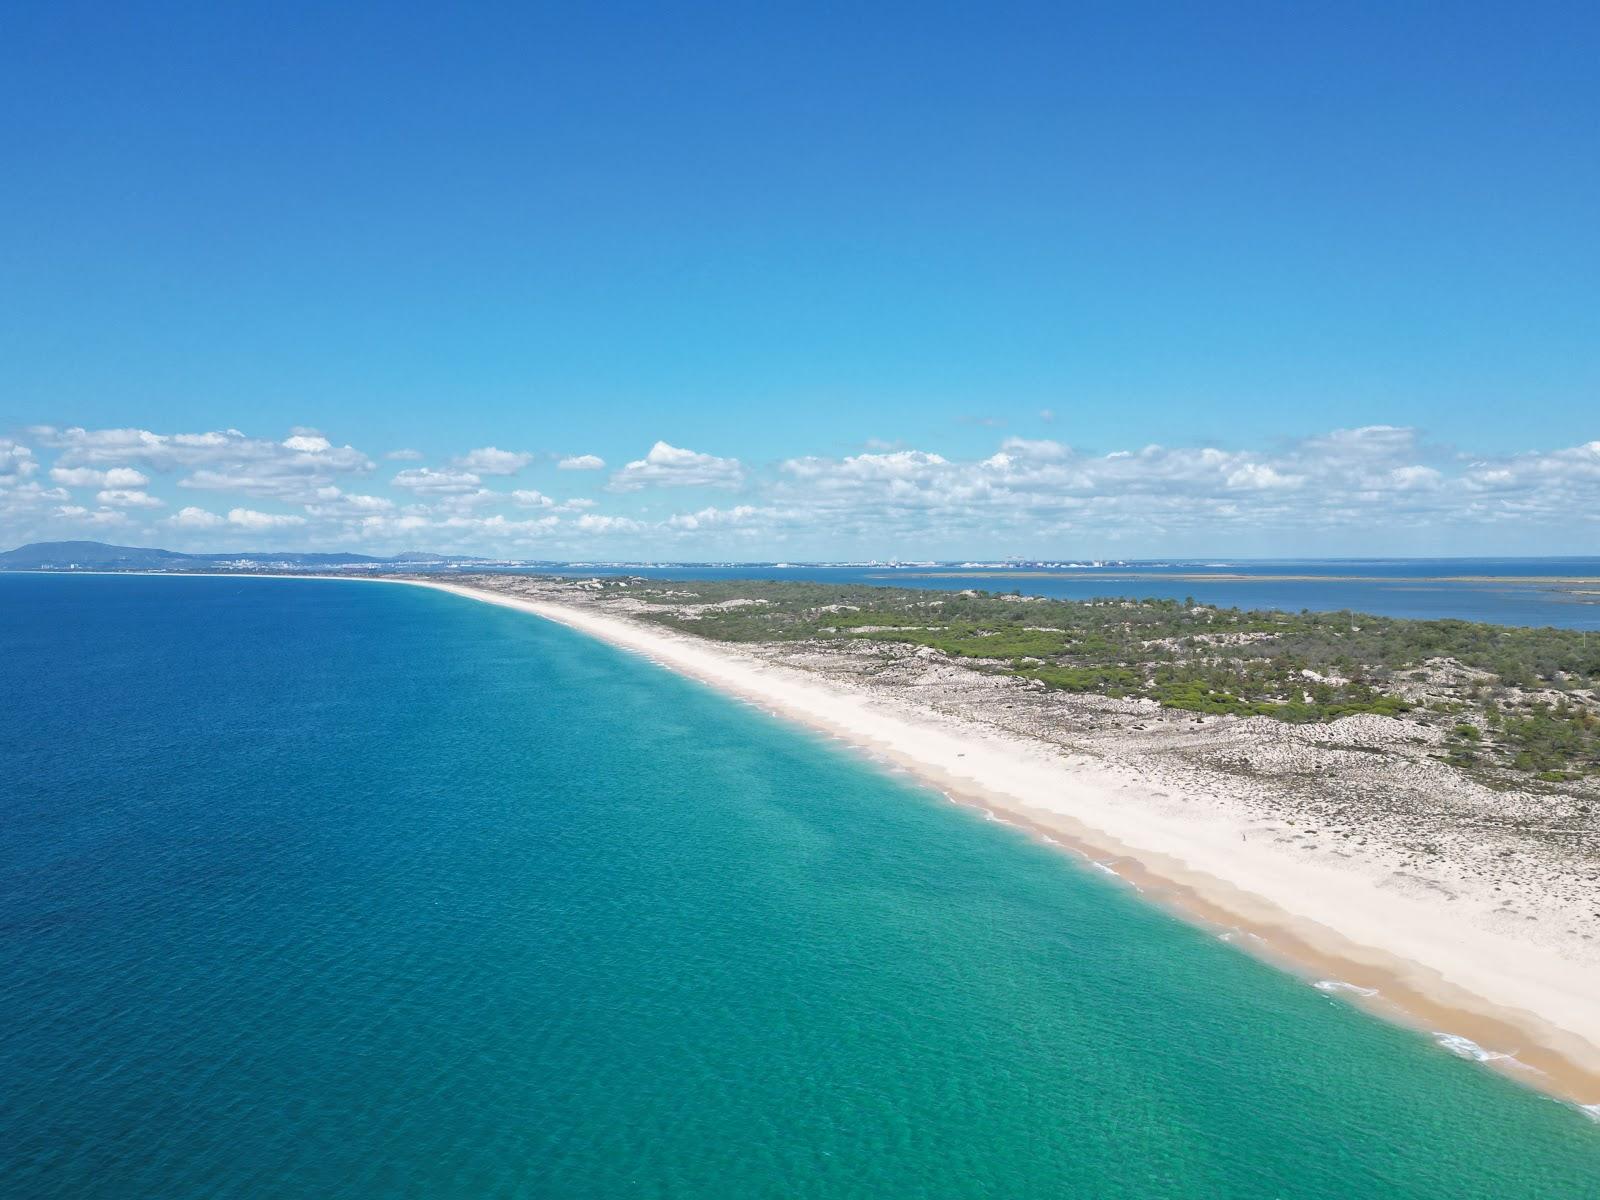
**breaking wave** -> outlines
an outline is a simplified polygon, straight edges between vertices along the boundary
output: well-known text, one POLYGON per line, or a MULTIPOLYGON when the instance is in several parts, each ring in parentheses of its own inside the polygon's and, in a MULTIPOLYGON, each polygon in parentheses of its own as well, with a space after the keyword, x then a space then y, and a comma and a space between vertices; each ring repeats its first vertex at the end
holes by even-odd
POLYGON ((1348 993, 1365 997, 1370 997, 1378 994, 1378 989, 1366 987, 1339 980, 1320 980, 1315 982, 1313 986, 1324 992, 1331 993, 1348 993))

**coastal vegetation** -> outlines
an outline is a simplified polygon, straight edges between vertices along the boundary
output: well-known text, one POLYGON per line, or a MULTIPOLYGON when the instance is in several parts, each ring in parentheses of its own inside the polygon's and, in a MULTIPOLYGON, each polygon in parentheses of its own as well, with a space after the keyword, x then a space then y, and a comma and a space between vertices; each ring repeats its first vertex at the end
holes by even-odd
POLYGON ((1579 631, 1501 626, 1454 620, 1409 620, 1346 612, 1285 612, 1220 608, 1191 601, 1112 599, 1069 601, 977 590, 949 591, 771 581, 662 582, 630 579, 595 582, 594 587, 625 590, 647 605, 642 617, 698 635, 727 642, 808 642, 820 647, 911 646, 972 670, 1017 677, 1039 688, 1152 701, 1165 708, 1206 716, 1261 717, 1298 724, 1368 713, 1439 725, 1447 730, 1444 760, 1461 769, 1504 769, 1556 782, 1600 772, 1600 639, 1579 631))

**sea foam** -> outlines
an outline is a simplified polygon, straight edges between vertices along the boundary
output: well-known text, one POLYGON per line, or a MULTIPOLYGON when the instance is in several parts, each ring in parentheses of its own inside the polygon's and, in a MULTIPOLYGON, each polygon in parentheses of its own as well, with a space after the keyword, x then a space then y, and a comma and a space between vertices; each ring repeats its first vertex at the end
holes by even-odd
POLYGON ((1222 932, 1217 935, 1220 940, 1231 944, 1244 939, 1258 943, 1264 943, 1265 939, 1250 931, 1235 929, 1222 932))
POLYGON ((1348 993, 1365 997, 1370 997, 1378 994, 1378 989, 1366 987, 1339 980, 1320 980, 1315 982, 1313 986, 1322 991, 1329 993, 1348 993))
POLYGON ((1469 1039, 1462 1036, 1439 1031, 1435 1031, 1432 1035, 1437 1044, 1459 1057, 1478 1062, 1486 1062, 1506 1060, 1513 1057, 1507 1054, 1488 1050, 1469 1039))

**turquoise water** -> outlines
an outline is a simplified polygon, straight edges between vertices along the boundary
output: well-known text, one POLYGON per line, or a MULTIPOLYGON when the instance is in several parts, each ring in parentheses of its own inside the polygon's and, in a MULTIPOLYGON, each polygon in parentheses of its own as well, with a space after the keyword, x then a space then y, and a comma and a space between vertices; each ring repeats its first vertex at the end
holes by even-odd
POLYGON ((1600 578, 1600 557, 1545 558, 1245 560, 1203 560, 1109 563, 1097 568, 960 571, 956 564, 904 568, 750 564, 693 564, 657 566, 530 568, 540 573, 638 575, 658 579, 769 579, 957 590, 969 587, 1077 600, 1129 597, 1197 600, 1218 606, 1289 611, 1351 611, 1411 619, 1448 619, 1600 631, 1600 596, 1593 587, 1552 585, 1539 578, 1600 578))
POLYGON ((1600 1176, 1600 1129, 1584 1117, 1241 956, 1048 848, 869 767, 829 745, 650 665, 525 615, 415 588, 324 581, 0 576, 0 762, 0 1192, 9 1197, 1340 1197, 1594 1197, 1600 1176))

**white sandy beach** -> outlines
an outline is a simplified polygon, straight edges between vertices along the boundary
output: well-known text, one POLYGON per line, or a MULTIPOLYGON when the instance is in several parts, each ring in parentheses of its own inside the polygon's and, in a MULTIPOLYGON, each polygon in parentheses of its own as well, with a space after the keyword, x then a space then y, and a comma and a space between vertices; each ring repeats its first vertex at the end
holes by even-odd
POLYGON ((770 663, 746 652, 573 605, 526 599, 454 583, 403 581, 535 614, 636 653, 896 763, 951 795, 1087 854, 1157 899, 1217 927, 1256 936, 1232 939, 1314 979, 1333 980, 1377 994, 1358 1002, 1431 1031, 1447 1049, 1494 1064, 1528 1083, 1585 1105, 1600 1105, 1600 951, 1587 936, 1514 927, 1496 907, 1497 897, 1423 887, 1378 862, 1253 835, 1261 820, 1222 794, 1175 796, 1166 782, 1155 783, 1046 745, 770 663))

